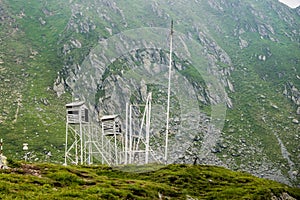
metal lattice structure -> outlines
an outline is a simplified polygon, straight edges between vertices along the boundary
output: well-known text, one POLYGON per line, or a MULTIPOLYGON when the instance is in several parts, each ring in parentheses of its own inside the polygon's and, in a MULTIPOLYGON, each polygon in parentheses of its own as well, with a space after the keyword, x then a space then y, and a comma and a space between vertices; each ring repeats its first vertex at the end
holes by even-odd
POLYGON ((74 102, 66 105, 66 131, 65 154, 65 159, 64 164, 67 165, 67 163, 77 164, 81 164, 85 163, 84 157, 86 148, 84 148, 85 135, 86 136, 87 136, 89 131, 89 125, 88 110, 83 101, 80 102, 74 102))
POLYGON ((68 162, 74 164, 92 164, 94 159, 109 165, 130 164, 146 164, 150 162, 156 162, 161 163, 162 159, 166 165, 168 161, 168 144, 169 126, 170 104, 171 81, 172 65, 172 52, 173 22, 171 22, 170 43, 169 74, 168 85, 167 113, 166 114, 166 128, 164 150, 164 156, 159 155, 150 145, 151 106, 152 94, 148 94, 142 119, 140 121, 140 126, 139 130, 133 130, 133 122, 140 120, 135 120, 133 114, 133 108, 138 106, 126 104, 126 113, 125 132, 122 132, 121 125, 121 120, 118 115, 112 115, 102 116, 100 119, 100 126, 95 124, 89 123, 88 112, 87 108, 84 104, 84 102, 75 102, 66 105, 67 113, 66 132, 65 155, 65 160, 64 164, 67 165, 68 162))
POLYGON ((116 165, 124 163, 124 137, 122 133, 120 119, 118 115, 109 115, 101 117, 100 121, 101 125, 102 134, 101 143, 102 141, 101 147, 103 155, 102 162, 103 163, 107 162, 106 163, 110 165, 116 165))
POLYGON ((146 102, 142 119, 134 119, 133 112, 133 108, 138 106, 126 104, 126 113, 125 132, 121 128, 122 121, 119 115, 106 115, 101 117, 99 125, 89 122, 88 111, 83 102, 75 102, 66 105, 67 112, 66 133, 65 160, 64 164, 93 164, 95 160, 103 164, 113 165, 128 164, 146 164, 150 162, 160 162, 150 145, 151 103, 151 93, 149 93, 146 102), (140 122, 138 130, 134 130, 132 124, 134 120, 140 122))
POLYGON ((139 130, 133 130, 132 122, 134 119, 132 112, 134 105, 126 105, 126 122, 125 145, 125 154, 124 158, 125 164, 147 164, 150 162, 160 162, 155 152, 150 145, 150 140, 151 134, 150 136, 151 116, 151 109, 152 93, 149 93, 146 102, 142 119, 141 120, 139 130))

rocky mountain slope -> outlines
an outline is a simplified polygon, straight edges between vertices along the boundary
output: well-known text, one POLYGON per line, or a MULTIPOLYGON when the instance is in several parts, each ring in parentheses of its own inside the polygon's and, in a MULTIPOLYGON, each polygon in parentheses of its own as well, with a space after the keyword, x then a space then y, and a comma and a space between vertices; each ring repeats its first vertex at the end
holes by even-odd
POLYGON ((153 134, 160 136, 164 134, 164 118, 166 108, 169 24, 174 19, 174 53, 170 128, 172 162, 192 162, 197 156, 201 163, 222 165, 236 170, 241 169, 256 175, 299 186, 300 152, 299 118, 300 100, 300 49, 299 9, 291 9, 276 1, 203 0, 187 1, 148 1, 142 3, 138 1, 72 0, 68 2, 52 1, 26 2, 1 0, 0 5, 0 49, 0 76, 1 80, 0 117, 0 130, 5 142, 5 153, 10 157, 19 159, 23 158, 22 143, 29 143, 32 160, 45 160, 47 152, 51 151, 52 155, 51 162, 62 162, 64 148, 65 120, 64 104, 72 101, 71 93, 75 97, 85 100, 89 105, 92 112, 100 115, 117 113, 124 117, 124 105, 128 102, 139 104, 144 102, 147 92, 153 92, 153 134), (175 148, 181 143, 180 152, 175 148))

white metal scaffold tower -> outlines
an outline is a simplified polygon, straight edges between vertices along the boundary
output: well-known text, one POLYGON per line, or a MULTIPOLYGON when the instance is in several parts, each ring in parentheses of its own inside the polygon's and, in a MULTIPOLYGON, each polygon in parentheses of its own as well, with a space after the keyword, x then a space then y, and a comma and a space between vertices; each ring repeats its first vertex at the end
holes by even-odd
POLYGON ((162 163, 162 159, 166 165, 168 162, 168 146, 169 124, 170 106, 171 84, 173 36, 173 20, 171 23, 170 40, 170 44, 168 88, 167 111, 166 116, 166 127, 165 138, 164 155, 158 154, 156 150, 151 147, 150 143, 151 133, 150 135, 151 113, 151 109, 152 93, 148 94, 144 111, 140 124, 139 130, 133 129, 133 122, 140 121, 133 118, 133 109, 138 106, 126 104, 126 112, 125 133, 122 132, 121 125, 121 120, 118 115, 112 115, 102 116, 100 119, 101 126, 95 124, 89 123, 87 107, 84 104, 84 102, 75 102, 66 105, 67 113, 66 132, 65 155, 65 166, 69 162, 72 164, 93 164, 93 157, 101 162, 101 163, 110 165, 131 164, 147 164, 150 162, 162 163))
POLYGON ((146 100, 146 104, 143 105, 144 111, 142 119, 136 119, 133 113, 134 108, 140 106, 126 104, 126 113, 125 132, 122 132, 121 124, 121 118, 117 115, 105 115, 100 118, 100 126, 89 122, 87 107, 84 104, 84 102, 74 102, 66 105, 67 113, 66 132, 65 155, 64 165, 71 164, 93 164, 94 160, 108 165, 133 164, 147 164, 150 162, 160 162, 156 155, 155 151, 151 148, 150 143, 151 105, 152 93, 149 93, 146 100), (133 128, 133 121, 138 122, 140 126, 137 128, 133 128))
POLYGON ((87 136, 89 131, 89 125, 88 110, 83 101, 79 102, 74 102, 66 105, 66 109, 67 113, 66 118, 66 133, 65 152, 65 156, 64 165, 67 165, 68 163, 75 164, 81 164, 85 163, 84 157, 86 148, 84 146, 85 136, 87 136))
POLYGON ((101 123, 101 148, 102 156, 101 160, 102 164, 115 165, 123 164, 124 162, 124 137, 122 133, 121 124, 120 119, 118 115, 108 115, 101 117, 100 121, 101 123))

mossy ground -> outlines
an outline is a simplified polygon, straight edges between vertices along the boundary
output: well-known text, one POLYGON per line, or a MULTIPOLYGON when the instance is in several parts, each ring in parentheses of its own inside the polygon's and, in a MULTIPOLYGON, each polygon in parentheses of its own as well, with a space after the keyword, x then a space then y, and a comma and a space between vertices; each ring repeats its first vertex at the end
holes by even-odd
MULTIPOLYGON (((0 177, 0 198, 3 199, 160 199, 186 199, 190 197, 200 199, 270 199, 274 196, 279 196, 285 192, 296 199, 300 199, 300 189, 290 187, 276 182, 255 177, 246 173, 239 172, 235 172, 219 167, 200 165, 169 165, 154 171, 139 173, 122 171, 120 168, 112 168, 104 165, 90 166, 65 166, 49 164, 40 164, 14 163, 9 170, 1 170, 0 177)), ((156 166, 150 165, 141 167, 151 169, 156 166)), ((135 166, 126 166, 127 171, 131 167, 135 166)))

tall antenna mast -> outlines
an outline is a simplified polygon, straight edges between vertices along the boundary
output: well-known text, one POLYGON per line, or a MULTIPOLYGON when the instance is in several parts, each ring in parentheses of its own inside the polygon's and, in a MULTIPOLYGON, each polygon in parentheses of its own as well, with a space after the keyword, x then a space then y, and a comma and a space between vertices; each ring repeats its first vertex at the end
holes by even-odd
POLYGON ((165 159, 165 164, 167 164, 168 156, 168 142, 169 126, 169 122, 170 104, 170 100, 171 84, 171 80, 172 62, 172 49, 173 43, 172 45, 173 39, 173 19, 171 22, 170 39, 170 47, 169 64, 169 69, 168 86, 168 92, 167 107, 167 111, 166 128, 165 145, 165 156, 164 161, 165 159))

